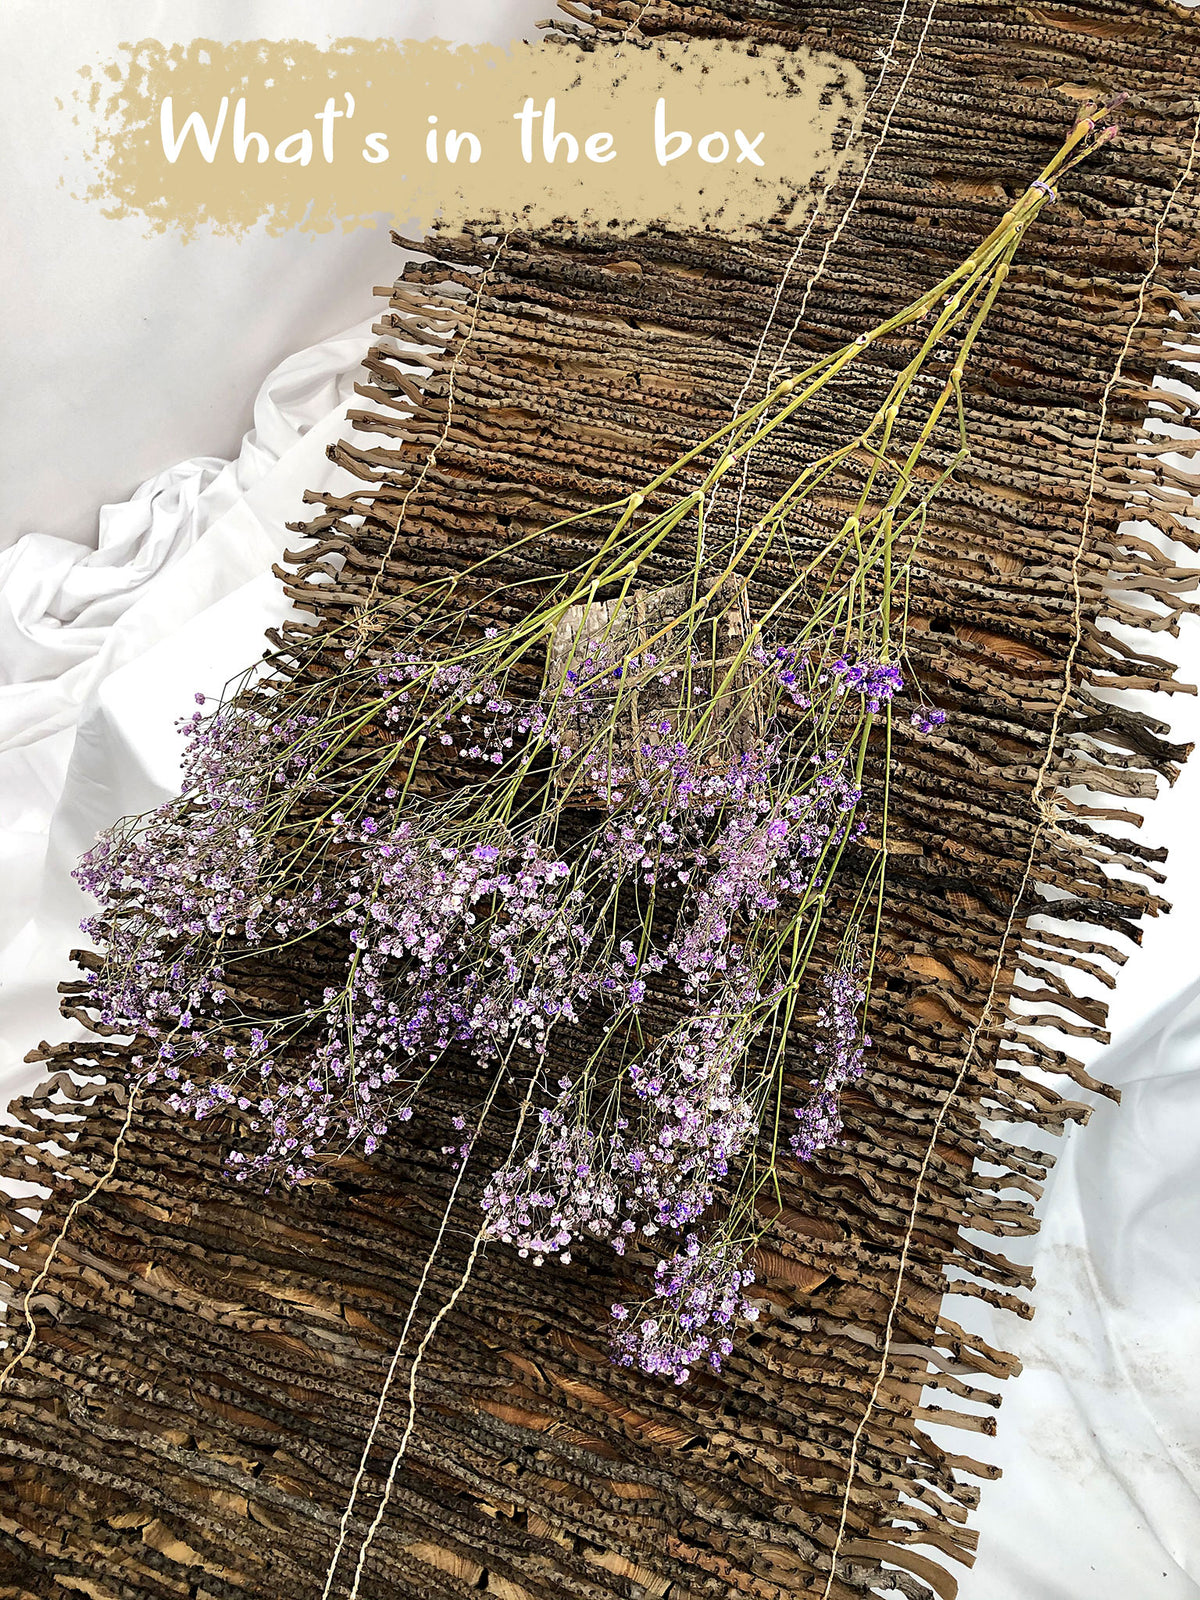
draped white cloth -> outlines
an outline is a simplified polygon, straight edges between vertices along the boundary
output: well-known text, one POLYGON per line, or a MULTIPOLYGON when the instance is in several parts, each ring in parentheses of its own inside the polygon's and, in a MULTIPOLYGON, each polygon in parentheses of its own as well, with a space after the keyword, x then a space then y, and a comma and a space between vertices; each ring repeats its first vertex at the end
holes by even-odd
MULTIPOLYGON (((1042 1208, 1043 1225, 1030 1256, 1037 1278, 1036 1315, 1030 1324, 1002 1314, 990 1320, 994 1341, 1022 1356, 1024 1372, 1006 1385, 995 1442, 940 1431, 946 1444, 1002 1466, 1002 1480, 985 1486, 976 1522, 981 1538, 978 1566, 962 1583, 960 1600, 1192 1600, 1200 1593, 1200 1390, 1195 1377, 1200 1321, 1200 980, 1151 1009, 1162 992, 1144 961, 1133 973, 1123 1007, 1127 1014, 1139 1000, 1150 1012, 1099 1058, 1096 1070, 1124 1089, 1122 1106, 1103 1105, 1088 1128, 1067 1135, 1042 1208)), ((958 1318, 975 1330, 984 1323, 970 1315, 958 1318)))

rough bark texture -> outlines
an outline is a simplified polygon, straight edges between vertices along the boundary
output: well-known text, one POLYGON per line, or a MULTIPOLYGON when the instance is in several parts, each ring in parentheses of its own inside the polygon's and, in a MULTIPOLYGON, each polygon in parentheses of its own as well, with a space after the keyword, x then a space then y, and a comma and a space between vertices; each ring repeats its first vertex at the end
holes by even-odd
MULTIPOLYGON (((972 459, 936 504, 913 605, 911 664, 950 714, 943 738, 896 731, 891 867, 868 1071, 848 1100, 846 1147, 786 1176, 786 1208, 761 1259, 765 1313, 723 1374, 675 1390, 608 1365, 600 1329, 621 1282, 599 1250, 539 1271, 491 1249, 438 1331, 417 1379, 417 1428, 363 1573, 362 1596, 635 1597, 953 1595, 941 1558, 971 1559, 968 1513, 991 1469, 970 1457, 1013 1360, 962 1331, 942 1304, 947 1285, 1029 1316, 1028 1277, 1002 1255, 1004 1236, 1028 1232, 1049 1157, 1012 1140, 1013 1123, 1056 1131, 1088 1110, 1050 1082, 1099 1089, 1069 1054, 1070 1036, 1101 1037, 1103 1006, 1072 991, 1073 972, 1113 977, 1119 936, 1163 906, 1147 886, 1162 852, 1106 834, 1104 824, 1179 768, 1163 724, 1112 704, 1111 689, 1173 689, 1171 668, 1110 630, 1113 621, 1174 633, 1195 578, 1121 520, 1131 494, 1143 521, 1188 544, 1186 483, 1142 449, 1150 390, 1198 319, 1182 297, 1196 286, 1200 249, 1196 188, 1186 183, 1156 241, 1156 223, 1186 164, 1197 106, 1200 22, 1169 5, 1106 0, 1051 7, 942 0, 869 178, 796 327, 792 356, 842 343, 917 295, 965 255, 1053 151, 1087 90, 1128 91, 1120 143, 1071 178, 1018 259, 966 378, 972 459), (1089 465, 1105 392, 1132 327, 1093 482, 1089 465), (933 1442, 931 1419, 967 1429, 967 1454, 933 1442), (1074 931, 1027 925, 1049 894, 1074 931), (924 1384, 942 1390, 945 1409, 920 1405, 924 1384), (1045 815, 1031 798, 1046 760, 1045 815)), ((7 1385, 0 1491, 0 1596, 292 1600, 319 1595, 368 1424, 449 1186, 439 1149, 452 1100, 436 1100, 410 1144, 264 1203, 222 1179, 220 1143, 147 1097, 133 1115, 111 1179, 74 1218, 36 1294, 24 1301, 72 1202, 108 1167, 124 1113, 123 1046, 99 1039, 40 1049, 56 1076, 15 1110, 2 1170, 50 1189, 39 1221, 8 1209, 8 1289, 17 1344, 31 1315, 37 1336, 7 1385)), ((438 237, 396 286, 361 388, 377 405, 334 452, 362 485, 342 498, 324 494, 284 583, 310 618, 274 640, 283 672, 374 588, 377 595, 637 486, 725 418, 739 393, 795 238, 780 231, 737 245, 712 236, 579 237, 438 237)), ((628 50, 662 32, 811 43, 856 60, 873 82, 896 6, 723 2, 709 7, 565 6, 628 50)), ((856 368, 750 475, 751 508, 789 480, 814 438, 855 432, 885 386, 886 350, 856 368)), ((334 1594, 344 1594, 406 1417, 407 1356, 379 1433, 334 1594)), ((855 181, 851 175, 793 272, 765 346, 769 365, 855 181)), ((433 1273, 418 1332, 456 1284, 477 1222, 468 1200, 433 1273)), ((913 0, 863 142, 872 145, 927 20, 927 0, 913 0)), ((836 486, 798 530, 812 539, 837 508, 836 486)))

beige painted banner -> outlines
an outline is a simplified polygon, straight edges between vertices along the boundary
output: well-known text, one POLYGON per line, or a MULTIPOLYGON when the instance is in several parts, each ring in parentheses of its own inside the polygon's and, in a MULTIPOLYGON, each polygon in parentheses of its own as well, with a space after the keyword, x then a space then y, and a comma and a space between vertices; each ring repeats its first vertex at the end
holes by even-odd
POLYGON ((381 213, 424 222, 496 221, 502 226, 708 226, 733 235, 771 219, 786 223, 834 170, 864 95, 862 77, 853 66, 816 52, 761 49, 752 54, 720 41, 666 42, 620 54, 517 42, 508 49, 346 38, 325 49, 302 41, 194 42, 170 45, 149 39, 123 48, 122 60, 83 69, 78 112, 96 179, 85 194, 115 216, 142 214, 153 229, 240 231, 262 220, 273 231, 371 225, 381 213))

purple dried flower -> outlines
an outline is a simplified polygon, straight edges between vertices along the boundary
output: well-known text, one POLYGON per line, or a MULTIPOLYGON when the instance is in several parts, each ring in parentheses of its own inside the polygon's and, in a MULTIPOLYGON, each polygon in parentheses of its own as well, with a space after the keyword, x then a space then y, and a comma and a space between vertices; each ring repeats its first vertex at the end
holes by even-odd
POLYGON ((861 653, 854 661, 844 656, 832 662, 832 670, 840 679, 845 690, 862 696, 870 713, 876 714, 897 695, 904 691, 904 678, 896 665, 861 653))
MULTIPOLYGON (((746 1263, 744 1249, 722 1235, 702 1243, 694 1233, 688 1233, 680 1250, 657 1264, 653 1298, 642 1304, 638 1314, 617 1332, 613 1340, 614 1358, 621 1366, 637 1366, 649 1376, 670 1376, 677 1385, 686 1381, 697 1362, 704 1361, 716 1373, 733 1348, 732 1332, 736 1323, 757 1321, 758 1308, 745 1294, 755 1275, 746 1263)), ((614 1306, 614 1319, 623 1323, 628 1313, 618 1316, 614 1306)))
POLYGON ((792 1150, 803 1160, 812 1160, 820 1151, 839 1142, 844 1127, 837 1101, 843 1086, 861 1076, 864 1068, 864 1054, 871 1040, 861 1033, 860 1015, 865 1001, 865 987, 857 975, 856 962, 852 959, 821 978, 828 997, 818 1009, 814 1054, 817 1066, 816 1088, 808 1104, 795 1110, 798 1127, 789 1140, 792 1150))
MULTIPOLYGON (((771 1092, 755 1043, 788 992, 778 941, 865 823, 854 765, 866 727, 849 693, 875 713, 904 688, 899 668, 861 652, 836 659, 822 639, 748 647, 747 681, 766 699, 745 722, 717 700, 695 632, 637 656, 604 639, 544 693, 514 691, 498 662, 512 651, 492 626, 475 653, 437 662, 415 648, 387 658, 357 646, 346 657, 373 697, 374 732, 405 762, 421 737, 449 801, 383 779, 342 793, 333 779, 340 735, 317 717, 247 699, 189 718, 183 794, 160 810, 99 840, 78 874, 101 902, 88 927, 104 955, 89 996, 103 1022, 143 1036, 139 1071, 166 1082, 181 1116, 235 1115, 245 1132, 228 1160, 236 1181, 303 1180, 329 1155, 356 1146, 370 1155, 409 1121, 429 1076, 451 1051, 541 1078, 553 1030, 567 1029, 589 1059, 577 1078, 541 1089, 527 1144, 490 1177, 482 1198, 488 1233, 536 1261, 568 1257, 576 1239, 607 1241, 617 1253, 666 1234, 652 1302, 633 1315, 617 1302, 617 1358, 681 1382, 699 1359, 719 1370, 737 1321, 753 1320, 746 1238, 725 1229, 702 1244, 694 1229, 722 1192, 750 1172, 771 1092), (321 986, 248 1002, 238 968, 312 941, 321 986), (614 738, 633 694, 645 697, 628 737, 614 738), (541 805, 511 804, 551 769, 541 805), (558 826, 563 806, 592 813, 586 829, 558 826), (307 839, 298 873, 295 838, 307 839)), ((861 1070, 858 979, 849 971, 830 988, 817 1033, 818 1085, 791 1144, 807 1156, 838 1137, 837 1089, 861 1070)), ((459 1165, 470 1155, 469 1117, 456 1114, 444 1155, 459 1165)))

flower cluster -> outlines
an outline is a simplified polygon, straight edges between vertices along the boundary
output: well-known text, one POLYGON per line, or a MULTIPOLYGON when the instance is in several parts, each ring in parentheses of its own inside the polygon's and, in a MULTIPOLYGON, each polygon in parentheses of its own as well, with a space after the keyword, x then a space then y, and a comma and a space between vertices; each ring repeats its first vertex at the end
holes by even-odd
POLYGON ((797 646, 778 646, 771 652, 760 644, 755 647, 754 657, 779 685, 788 701, 801 709, 812 708, 824 689, 829 688, 835 696, 855 694, 861 697, 869 713, 875 715, 905 691, 905 680, 898 665, 864 649, 852 655, 842 654, 830 661, 827 651, 815 645, 807 651, 797 646))
POLYGON ((745 1070, 749 1028, 746 1018, 763 999, 751 980, 742 974, 740 983, 727 983, 703 1007, 675 1028, 644 1062, 636 1062, 627 1069, 638 1111, 634 1135, 625 1134, 620 1143, 626 1206, 648 1236, 663 1227, 679 1230, 699 1220, 711 1205, 719 1184, 727 1177, 734 1162, 757 1134, 759 1113, 745 1070))
POLYGON ((816 1064, 812 1096, 807 1104, 795 1110, 798 1126, 789 1139, 792 1150, 803 1160, 811 1160, 823 1149, 839 1141, 844 1128, 839 1109, 839 1096, 845 1085, 863 1074, 865 1050, 871 1047, 871 1038, 861 1032, 861 1015, 867 994, 853 960, 824 975, 822 983, 827 995, 817 1012, 817 1025, 813 1051, 816 1064))
POLYGON ((778 802, 769 793, 736 807, 714 845, 715 871, 694 891, 695 912, 671 950, 689 988, 698 988, 714 969, 721 970, 738 947, 729 945, 736 925, 746 926, 762 915, 776 911, 783 896, 800 894, 820 884, 819 862, 847 835, 860 836, 866 820, 851 821, 863 794, 846 774, 844 759, 829 752, 823 769, 807 790, 778 802))
MULTIPOLYGON (((733 672, 705 672, 693 629, 657 653, 598 644, 534 698, 514 690, 496 631, 458 659, 432 659, 417 646, 359 670, 369 698, 336 718, 302 707, 278 718, 245 696, 190 719, 180 799, 100 839, 76 874, 101 904, 85 927, 104 952, 90 997, 102 1023, 140 1036, 136 1065, 190 1118, 233 1113, 246 1136, 227 1157, 237 1180, 302 1182, 330 1155, 357 1146, 368 1154, 410 1119, 427 1077, 453 1052, 527 1071, 539 1103, 532 1136, 485 1184, 486 1231, 538 1264, 583 1240, 604 1241, 621 1255, 663 1234, 680 1242, 658 1266, 651 1298, 618 1337, 617 1358, 681 1379, 701 1358, 718 1368, 734 1321, 751 1318, 748 1234, 722 1229, 703 1241, 696 1228, 757 1147, 774 1079, 755 1043, 788 1000, 783 935, 810 912, 842 851, 866 826, 855 758, 869 725, 845 702, 855 694, 872 713, 903 689, 898 668, 864 654, 750 642, 733 672), (491 775, 418 798, 401 778, 422 748, 491 775), (587 1065, 546 1092, 539 1087, 554 1029, 591 1043, 587 1065), (345 789, 342 752, 370 725, 379 755, 366 780, 345 789), (564 833, 559 820, 570 805, 594 818, 564 833), (270 983, 244 981, 249 960, 270 983)), ((837 1089, 861 1069, 856 979, 847 972, 833 984, 818 1027, 819 1082, 791 1146, 806 1157, 837 1135, 837 1089)), ((467 1160, 466 1117, 454 1118, 462 1138, 444 1153, 467 1160)))
POLYGON ((532 1257, 539 1266, 547 1255, 556 1254, 569 1261, 569 1246, 581 1236, 608 1237, 619 1223, 622 1196, 607 1165, 604 1140, 579 1117, 579 1098, 569 1078, 561 1078, 556 1101, 539 1111, 539 1131, 533 1147, 524 1158, 494 1172, 481 1198, 489 1235, 516 1247, 522 1257, 532 1257))
POLYGON ((754 1322, 759 1310, 745 1292, 754 1281, 753 1269, 746 1264, 744 1249, 719 1234, 703 1243, 694 1233, 688 1233, 680 1250, 658 1262, 655 1272, 652 1309, 631 1319, 625 1305, 613 1305, 613 1318, 621 1325, 614 1341, 615 1359, 623 1366, 636 1365, 648 1375, 670 1377, 677 1384, 685 1383, 697 1363, 703 1360, 716 1373, 733 1348, 732 1331, 737 1321, 754 1322))
MULTIPOLYGON (((468 1050, 484 1063, 521 1052, 540 1059, 554 1024, 579 1020, 577 1008, 601 996, 609 1006, 637 998, 633 973, 624 960, 591 959, 597 936, 583 915, 585 892, 572 880, 570 866, 532 839, 496 829, 486 844, 423 831, 407 818, 388 828, 369 816, 354 825, 335 813, 336 874, 329 927, 345 937, 345 969, 341 987, 328 986, 305 1016, 308 1034, 321 1029, 315 1049, 255 1063, 259 1077, 271 1076, 271 1093, 253 1102, 249 1130, 263 1145, 254 1157, 238 1149, 231 1157, 240 1180, 280 1171, 291 1182, 309 1174, 323 1149, 361 1142, 368 1155, 396 1123, 406 1121, 428 1067, 453 1047, 468 1050)), ((180 1086, 177 1106, 200 1118, 229 1102, 229 1086, 211 1079, 180 1086)), ((237 1067, 237 1050, 227 1045, 225 1054, 237 1067)))
POLYGON ((229 940, 260 943, 296 927, 314 931, 324 919, 320 886, 295 879, 272 885, 272 866, 257 824, 270 803, 272 785, 305 783, 313 756, 303 737, 312 724, 308 717, 292 716, 273 721, 259 712, 207 719, 198 711, 182 725, 189 736, 184 765, 182 796, 155 811, 149 825, 136 830, 122 825, 100 837, 75 870, 76 881, 99 901, 101 909, 82 923, 83 931, 105 951, 102 969, 89 972, 90 999, 102 1024, 145 1036, 158 1043, 158 1061, 169 1064, 201 1041, 200 1020, 204 1011, 219 1011, 227 1002, 222 952, 229 940))
POLYGON ((936 728, 945 724, 946 714, 943 709, 923 707, 912 712, 910 716, 911 725, 926 734, 930 733, 936 728))
MULTIPOLYGON (((493 1174, 483 1198, 489 1235, 511 1244, 537 1264, 586 1237, 607 1241, 621 1255, 634 1235, 649 1239, 664 1229, 680 1230, 699 1220, 712 1204, 718 1186, 758 1130, 759 1112, 745 1081, 747 1026, 726 993, 716 995, 663 1038, 647 1059, 636 1059, 618 1075, 617 1090, 625 1090, 617 1114, 601 1127, 592 1126, 584 1088, 567 1076, 558 1080, 556 1096, 539 1111, 537 1131, 527 1152, 493 1174)), ((593 1059, 593 1067, 603 1065, 604 1046, 593 1059)))
POLYGON ((903 675, 895 664, 866 655, 861 655, 853 660, 840 656, 833 664, 832 669, 840 678, 845 691, 859 694, 863 699, 869 712, 874 715, 904 690, 903 675))

